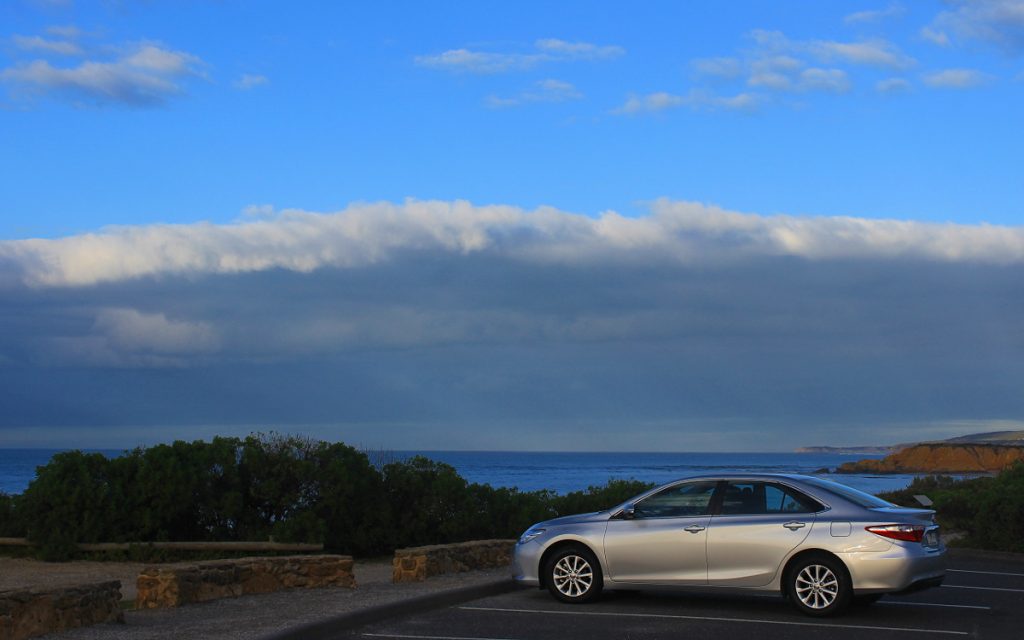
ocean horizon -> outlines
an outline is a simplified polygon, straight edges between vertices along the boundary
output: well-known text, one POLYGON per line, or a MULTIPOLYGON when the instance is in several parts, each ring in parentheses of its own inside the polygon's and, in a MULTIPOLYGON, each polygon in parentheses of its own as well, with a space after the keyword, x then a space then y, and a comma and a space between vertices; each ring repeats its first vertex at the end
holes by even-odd
MULTIPOLYGON (((612 479, 633 479, 646 482, 661 483, 692 475, 731 472, 812 474, 823 468, 833 469, 844 462, 857 459, 882 458, 882 454, 714 452, 534 452, 512 451, 416 451, 366 451, 372 462, 379 465, 420 455, 450 465, 469 482, 516 489, 523 491, 550 490, 562 494, 604 484, 612 479)), ((37 467, 44 465, 57 453, 74 449, 0 449, 0 492, 11 494, 22 493, 35 476, 37 467)), ((904 488, 914 479, 914 474, 873 475, 859 474, 836 474, 832 479, 872 493, 904 488)), ((123 449, 80 449, 113 457, 123 454, 123 449)))

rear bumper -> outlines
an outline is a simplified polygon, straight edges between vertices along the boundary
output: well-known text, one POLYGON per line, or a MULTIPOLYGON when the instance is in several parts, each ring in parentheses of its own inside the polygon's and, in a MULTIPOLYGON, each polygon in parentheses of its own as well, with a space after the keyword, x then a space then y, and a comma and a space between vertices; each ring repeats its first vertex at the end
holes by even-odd
POLYGON ((867 552, 840 554, 850 572, 855 593, 891 593, 925 589, 941 584, 946 572, 946 554, 945 547, 930 551, 919 545, 899 543, 894 543, 891 549, 885 552, 867 552))
POLYGON ((907 594, 935 587, 939 587, 944 580, 944 576, 939 577, 925 578, 913 583, 905 589, 895 593, 903 594, 907 594))

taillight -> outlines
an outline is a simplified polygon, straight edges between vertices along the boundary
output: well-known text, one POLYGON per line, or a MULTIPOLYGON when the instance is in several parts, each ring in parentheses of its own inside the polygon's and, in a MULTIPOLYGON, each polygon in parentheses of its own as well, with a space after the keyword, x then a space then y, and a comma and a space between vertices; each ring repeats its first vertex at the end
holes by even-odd
POLYGON ((922 525, 890 524, 892 525, 879 525, 866 527, 866 530, 880 536, 896 540, 920 543, 924 536, 926 527, 922 525))

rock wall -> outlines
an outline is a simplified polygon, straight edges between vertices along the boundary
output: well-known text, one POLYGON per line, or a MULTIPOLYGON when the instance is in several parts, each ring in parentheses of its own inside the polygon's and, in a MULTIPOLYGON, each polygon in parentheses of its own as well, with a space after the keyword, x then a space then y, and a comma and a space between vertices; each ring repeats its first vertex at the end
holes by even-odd
POLYGON ((124 616, 119 604, 121 597, 119 580, 62 588, 0 591, 0 640, 20 640, 74 628, 108 622, 124 622, 124 616))
POLYGON ((146 567, 138 577, 137 586, 136 609, 175 607, 191 603, 252 594, 266 593, 293 588, 313 588, 331 586, 355 588, 356 584, 353 572, 353 561, 350 556, 330 555, 314 555, 231 559, 146 567))
POLYGON ((899 451, 879 460, 867 460, 845 463, 837 469, 837 473, 974 473, 997 472, 1019 461, 1024 462, 1024 446, 1012 446, 972 444, 919 444, 899 451))
POLYGON ((393 561, 393 582, 417 582, 441 574, 491 568, 505 567, 511 563, 511 556, 515 540, 484 540, 442 545, 436 545, 402 549, 396 550, 393 561))

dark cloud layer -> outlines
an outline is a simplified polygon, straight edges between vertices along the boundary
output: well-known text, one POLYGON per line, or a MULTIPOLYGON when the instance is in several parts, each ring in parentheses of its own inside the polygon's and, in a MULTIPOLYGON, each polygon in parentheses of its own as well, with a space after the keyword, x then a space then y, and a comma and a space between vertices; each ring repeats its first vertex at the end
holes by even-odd
POLYGON ((904 255, 766 255, 708 245, 701 260, 673 260, 641 250, 604 259, 589 246, 587 259, 525 259, 506 245, 468 252, 420 245, 352 266, 324 265, 306 272, 273 266, 239 273, 152 274, 83 285, 6 285, 0 317, 0 442, 49 442, 47 438, 126 433, 147 441, 198 433, 208 425, 313 429, 327 435, 379 446, 548 448, 721 449, 785 448, 818 442, 863 443, 924 437, 1024 417, 1024 265, 1012 260, 934 259, 909 246, 904 255))

